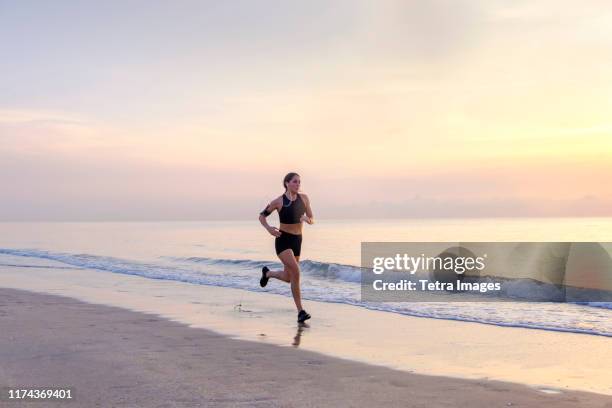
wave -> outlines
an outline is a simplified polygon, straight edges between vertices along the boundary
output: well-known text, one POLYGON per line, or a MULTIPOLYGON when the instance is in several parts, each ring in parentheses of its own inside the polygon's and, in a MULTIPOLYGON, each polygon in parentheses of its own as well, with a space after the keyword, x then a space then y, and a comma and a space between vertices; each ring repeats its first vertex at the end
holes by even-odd
MULTIPOLYGON (((50 260, 85 269, 92 269, 139 276, 147 278, 178 281, 190 283, 219 286, 226 286, 219 282, 221 276, 208 275, 203 274, 196 270, 135 261, 112 257, 87 254, 76 254, 57 252, 35 249, 14 249, 0 248, 0 254, 37 258, 50 260)), ((229 282, 237 278, 245 278, 241 275, 224 274, 222 277, 229 282)))
MULTIPOLYGON (((475 302, 446 302, 442 299, 438 302, 414 302, 384 303, 360 301, 360 268, 351 265, 305 260, 300 262, 304 276, 310 279, 302 288, 303 299, 352 305, 370 309, 418 317, 464 321, 501 326, 517 327, 579 333, 612 337, 612 327, 606 324, 592 324, 586 328, 575 322, 587 315, 599 322, 609 321, 608 311, 612 309, 612 302, 575 302, 569 305, 534 302, 525 307, 526 303, 522 302, 493 306, 475 302), (559 313, 558 307, 569 307, 563 313, 559 313)), ((227 287, 252 291, 260 291, 258 281, 259 269, 264 266, 280 269, 281 263, 247 259, 225 259, 198 257, 178 257, 160 256, 156 262, 140 262, 112 257, 87 254, 75 254, 34 249, 14 249, 0 248, 0 254, 52 260, 75 268, 58 267, 64 269, 91 269, 138 276, 146 278, 168 280, 204 285, 227 287)), ((511 284, 508 296, 515 292, 524 294, 532 292, 540 296, 550 290, 539 282, 517 281, 511 284)), ((287 285, 274 285, 265 291, 288 296, 292 296, 287 285)), ((53 267, 48 265, 26 265, 30 267, 53 267)))
POLYGON ((80 270, 84 269, 79 267, 61 266, 39 265, 16 264, 1 263, 0 262, 0 267, 4 266, 5 267, 27 268, 32 268, 53 269, 68 269, 80 270))
POLYGON ((576 304, 581 305, 597 308, 607 309, 612 310, 612 302, 575 302, 576 304))
MULTIPOLYGON (((339 280, 347 282, 361 283, 361 268, 356 266, 334 263, 323 262, 311 260, 300 260, 300 268, 302 272, 308 275, 326 279, 339 280)), ((233 259, 223 259, 203 257, 165 257, 165 258, 181 262, 191 262, 201 264, 213 265, 234 266, 249 268, 261 268, 264 266, 272 266, 280 268, 283 266, 278 262, 262 261, 243 259, 239 260, 233 259)))
MULTIPOLYGON (((187 267, 183 268, 177 267, 176 263, 187 265, 201 265, 209 267, 224 267, 223 277, 227 279, 234 278, 244 278, 245 274, 231 274, 236 269, 252 271, 267 266, 273 269, 282 269, 282 263, 272 261, 245 259, 228 259, 204 257, 182 257, 162 256, 158 258, 173 261, 172 265, 151 264, 98 255, 61 253, 35 249, 0 249, 1 254, 40 258, 61 262, 75 267, 95 269, 160 279, 182 280, 184 274, 190 275, 187 281, 193 283, 214 284, 199 270, 187 267), (193 281, 194 273, 198 275, 197 281, 193 281)), ((567 301, 585 306, 612 309, 612 302, 607 301, 611 295, 607 292, 569 287, 562 287, 529 279, 512 279, 484 276, 482 277, 466 277, 465 282, 490 283, 500 283, 503 290, 489 294, 479 294, 479 299, 485 301, 489 298, 504 298, 510 300, 541 301, 567 301)), ((326 281, 337 281, 351 283, 361 283, 361 267, 350 265, 310 260, 301 260, 300 265, 303 275, 326 281)), ((463 296, 469 301, 469 293, 463 296)), ((208 271, 210 273, 214 273, 213 269, 208 271)))

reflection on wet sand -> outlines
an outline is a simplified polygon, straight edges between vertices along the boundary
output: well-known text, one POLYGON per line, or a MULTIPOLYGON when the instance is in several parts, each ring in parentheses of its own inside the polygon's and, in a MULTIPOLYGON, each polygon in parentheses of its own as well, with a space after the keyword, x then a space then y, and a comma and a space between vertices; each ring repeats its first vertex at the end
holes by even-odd
POLYGON ((292 345, 297 348, 300 344, 302 335, 304 328, 309 328, 310 326, 306 323, 298 323, 297 333, 296 334, 293 340, 292 345))

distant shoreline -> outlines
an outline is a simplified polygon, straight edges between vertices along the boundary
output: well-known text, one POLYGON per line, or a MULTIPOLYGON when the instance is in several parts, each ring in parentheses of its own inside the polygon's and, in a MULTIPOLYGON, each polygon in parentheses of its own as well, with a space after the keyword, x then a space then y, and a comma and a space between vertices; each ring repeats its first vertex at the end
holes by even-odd
MULTIPOLYGON (((540 214, 540 215, 494 215, 488 216, 456 216, 452 215, 444 216, 421 216, 417 215, 400 217, 394 216, 361 217, 357 216, 344 218, 319 216, 316 218, 321 222, 349 222, 353 221, 362 222, 369 222, 410 221, 424 221, 443 220, 447 221, 454 220, 496 220, 498 219, 509 220, 515 219, 520 220, 548 219, 552 220, 591 219, 595 220, 608 219, 612 219, 612 214, 608 215, 569 215, 565 216, 540 214)), ((197 223, 201 222, 224 223, 251 223, 254 219, 246 217, 242 218, 236 218, 191 219, 99 219, 101 220, 90 219, 0 219, 0 223, 197 223)))

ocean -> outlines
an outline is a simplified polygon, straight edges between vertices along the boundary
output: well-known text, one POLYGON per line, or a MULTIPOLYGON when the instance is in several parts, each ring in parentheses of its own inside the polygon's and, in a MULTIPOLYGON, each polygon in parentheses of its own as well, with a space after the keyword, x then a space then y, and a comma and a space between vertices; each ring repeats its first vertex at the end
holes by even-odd
MULTIPOLYGON (((571 303, 521 301, 501 302, 369 302, 361 301, 360 280, 360 257, 361 241, 426 242, 486 241, 491 242, 612 242, 612 218, 500 218, 495 219, 395 219, 373 220, 317 220, 316 225, 305 225, 301 259, 302 279, 302 295, 304 299, 340 303, 392 313, 428 318, 468 321, 486 324, 579 333, 612 337, 612 302, 571 303)), ((265 291, 284 295, 292 305, 289 285, 274 280, 263 290, 259 285, 260 270, 265 265, 273 269, 282 267, 274 251, 274 239, 255 219, 251 221, 152 222, 0 222, 0 266, 19 266, 26 280, 30 268, 94 269, 111 273, 136 275, 151 279, 187 282, 192 284, 228 287, 251 291, 265 291)), ((524 293, 529 293, 530 287, 520 287, 524 293)))

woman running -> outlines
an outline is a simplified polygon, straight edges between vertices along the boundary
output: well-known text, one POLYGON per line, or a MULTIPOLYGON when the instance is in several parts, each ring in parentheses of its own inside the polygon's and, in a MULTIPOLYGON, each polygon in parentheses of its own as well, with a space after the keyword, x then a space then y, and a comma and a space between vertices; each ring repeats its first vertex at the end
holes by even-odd
POLYGON ((264 265, 260 282, 261 287, 266 287, 269 278, 275 278, 290 283, 294 301, 298 311, 298 322, 302 323, 311 317, 302 307, 300 291, 300 273, 299 262, 302 239, 302 222, 313 224, 314 220, 308 196, 303 193, 299 193, 300 185, 300 177, 297 173, 291 172, 284 177, 283 182, 285 193, 270 202, 259 216, 259 221, 271 235, 275 236, 275 246, 276 252, 284 267, 283 271, 271 271, 264 265), (266 217, 271 214, 274 210, 278 210, 280 222, 279 228, 272 227, 267 222, 266 217))

